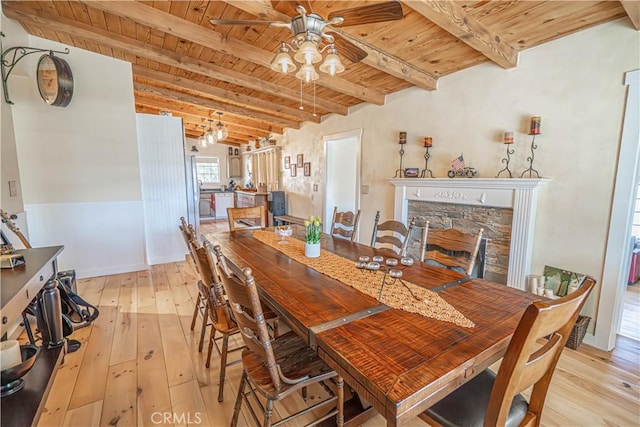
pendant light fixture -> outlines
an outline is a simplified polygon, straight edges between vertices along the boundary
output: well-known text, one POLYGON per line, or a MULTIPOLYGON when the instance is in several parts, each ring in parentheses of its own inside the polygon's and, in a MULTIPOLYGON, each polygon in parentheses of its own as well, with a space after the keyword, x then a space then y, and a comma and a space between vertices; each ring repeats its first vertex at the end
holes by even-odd
POLYGON ((206 133, 205 136, 206 144, 209 145, 213 145, 217 143, 216 132, 213 130, 212 125, 212 119, 208 119, 209 123, 209 128, 206 133))
POLYGON ((215 131, 216 135, 216 139, 218 142, 225 141, 228 136, 228 132, 229 134, 228 128, 221 123, 221 117, 223 114, 222 112, 218 112, 219 119, 217 125, 216 123, 217 130, 215 131))
POLYGON ((199 144, 202 148, 206 147, 207 143, 206 136, 206 130, 205 132, 206 126, 204 125, 199 125, 202 129, 203 133, 202 134, 198 139, 199 144))

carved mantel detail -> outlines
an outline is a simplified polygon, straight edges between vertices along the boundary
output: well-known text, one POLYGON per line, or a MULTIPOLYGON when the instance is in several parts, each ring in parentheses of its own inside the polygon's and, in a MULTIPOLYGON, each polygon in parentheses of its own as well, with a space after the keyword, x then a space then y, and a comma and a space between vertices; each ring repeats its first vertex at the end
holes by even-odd
POLYGON ((527 277, 530 273, 538 189, 551 181, 549 179, 513 178, 484 178, 462 179, 437 178, 433 179, 406 178, 389 180, 395 187, 395 202, 394 215, 395 219, 407 224, 408 200, 443 203, 445 199, 447 203, 508 208, 513 209, 513 218, 511 234, 511 246, 509 250, 509 263, 507 279, 508 286, 525 290, 527 277))

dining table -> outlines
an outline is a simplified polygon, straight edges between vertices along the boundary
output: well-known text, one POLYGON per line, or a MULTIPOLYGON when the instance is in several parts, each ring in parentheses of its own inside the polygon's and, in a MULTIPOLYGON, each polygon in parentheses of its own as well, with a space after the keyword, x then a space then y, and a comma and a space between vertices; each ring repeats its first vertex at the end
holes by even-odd
POLYGON ((350 411, 345 406, 345 425, 357 425, 376 412, 385 417, 388 426, 403 425, 487 368, 503 356, 525 308, 540 297, 520 290, 415 260, 411 265, 388 249, 376 248, 323 234, 321 238, 321 256, 316 259, 305 259, 304 254, 304 227, 293 226, 293 236, 279 238, 272 229, 209 233, 201 237, 214 245, 220 245, 227 264, 234 273, 239 275, 245 267, 251 268, 262 300, 295 332, 311 346, 325 363, 337 372, 357 395, 363 409, 369 409, 349 419, 350 411), (382 257, 379 268, 367 269, 374 257, 382 257), (389 277, 393 268, 396 278, 389 277))

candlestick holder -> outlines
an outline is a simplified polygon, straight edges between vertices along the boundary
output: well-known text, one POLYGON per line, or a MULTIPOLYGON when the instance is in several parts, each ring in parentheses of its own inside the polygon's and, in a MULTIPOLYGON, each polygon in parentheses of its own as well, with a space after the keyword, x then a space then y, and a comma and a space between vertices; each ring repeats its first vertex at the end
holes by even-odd
POLYGON ((407 140, 407 136, 406 132, 402 131, 403 132, 399 132, 399 143, 401 146, 399 153, 400 155, 400 165, 399 169, 397 169, 394 175, 394 178, 403 178, 405 177, 405 173, 403 167, 403 157, 405 153, 404 148, 405 143, 406 144, 407 140))
POLYGON ((420 176, 421 178, 425 178, 429 177, 434 178, 432 171, 428 168, 428 163, 431 156, 429 153, 429 146, 424 147, 426 148, 424 156, 423 156, 425 160, 425 167, 421 172, 420 176), (428 174, 430 176, 427 176, 427 172, 428 174))
POLYGON ((520 175, 521 179, 528 171, 529 175, 529 178, 532 178, 532 174, 535 173, 536 177, 540 178, 538 171, 533 168, 533 164, 535 152, 535 149, 537 149, 537 145, 535 143, 535 139, 537 135, 539 135, 539 133, 537 134, 530 134, 532 137, 531 148, 531 156, 527 157, 527 161, 529 162, 529 168, 522 172, 521 177, 520 175))
POLYGON ((515 149, 510 149, 510 144, 505 144, 507 148, 506 149, 506 157, 502 159, 501 160, 502 163, 506 163, 505 167, 501 170, 500 170, 496 176, 496 178, 500 177, 501 173, 503 172, 507 172, 509 176, 509 178, 513 178, 512 173, 509 168, 510 156, 511 155, 515 153, 515 149))

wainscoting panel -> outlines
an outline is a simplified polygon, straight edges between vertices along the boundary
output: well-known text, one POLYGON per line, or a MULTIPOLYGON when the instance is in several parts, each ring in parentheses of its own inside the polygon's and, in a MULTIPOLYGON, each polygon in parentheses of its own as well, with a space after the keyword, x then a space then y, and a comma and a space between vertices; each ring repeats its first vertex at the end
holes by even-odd
POLYGON ((32 246, 37 247, 62 245, 66 246, 58 259, 59 270, 75 269, 80 278, 91 277, 128 272, 147 269, 145 250, 145 239, 142 201, 115 201, 113 202, 93 202, 25 205, 32 246))

